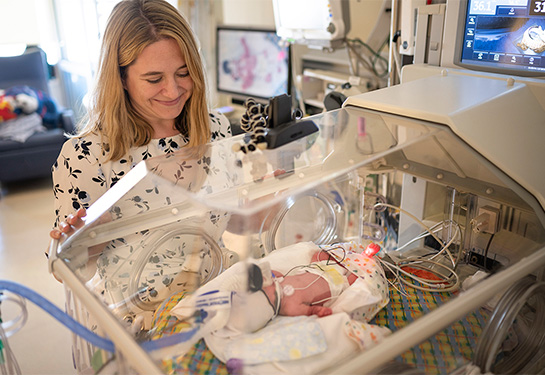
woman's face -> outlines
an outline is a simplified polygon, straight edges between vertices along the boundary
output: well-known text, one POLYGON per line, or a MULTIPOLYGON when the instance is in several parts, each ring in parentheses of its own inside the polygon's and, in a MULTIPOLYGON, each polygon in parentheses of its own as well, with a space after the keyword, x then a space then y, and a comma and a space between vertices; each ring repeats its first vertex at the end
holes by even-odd
POLYGON ((172 39, 163 39, 146 47, 133 63, 128 68, 124 86, 127 91, 133 106, 152 126, 154 130, 153 138, 161 138, 171 136, 179 133, 174 127, 174 120, 181 112, 186 102, 192 94, 193 86, 193 81, 189 74, 185 59, 177 43, 172 39))

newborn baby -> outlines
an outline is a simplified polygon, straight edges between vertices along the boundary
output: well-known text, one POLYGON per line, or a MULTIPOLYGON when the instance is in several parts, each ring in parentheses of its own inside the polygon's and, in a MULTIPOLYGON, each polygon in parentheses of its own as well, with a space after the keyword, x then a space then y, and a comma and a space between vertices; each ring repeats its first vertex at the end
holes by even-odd
POLYGON ((200 316, 208 330, 217 332, 224 327, 222 335, 254 332, 264 327, 277 316, 308 316, 315 315, 323 317, 339 312, 346 312, 352 319, 366 321, 388 302, 388 290, 382 269, 375 261, 372 254, 368 254, 359 244, 343 243, 319 247, 310 242, 297 244, 275 251, 266 257, 254 263, 239 262, 203 286, 191 296, 182 300, 171 310, 171 314, 182 320, 200 316))
POLYGON ((341 265, 327 252, 321 250, 312 255, 311 264, 295 267, 283 276, 279 271, 272 270, 272 283, 265 283, 263 290, 274 311, 274 315, 294 316, 305 315, 317 315, 321 317, 333 314, 329 306, 345 289, 356 281, 357 277, 341 265))

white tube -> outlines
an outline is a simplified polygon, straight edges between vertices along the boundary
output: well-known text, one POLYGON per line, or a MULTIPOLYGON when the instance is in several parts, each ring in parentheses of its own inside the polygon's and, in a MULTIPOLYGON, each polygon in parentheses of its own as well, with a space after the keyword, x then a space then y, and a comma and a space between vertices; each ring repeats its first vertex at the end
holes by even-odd
POLYGON ((419 344, 435 334, 484 304, 498 293, 505 290, 516 281, 537 270, 545 265, 545 247, 534 253, 502 271, 487 278, 474 287, 452 299, 440 307, 423 316, 385 339, 381 343, 349 361, 338 362, 321 373, 326 374, 334 373, 341 374, 366 374, 371 373, 387 362, 402 354, 414 346, 419 344))
POLYGON ((131 368, 133 368, 141 374, 163 374, 147 353, 121 325, 104 304, 99 301, 96 296, 91 293, 75 275, 71 269, 62 260, 58 259, 52 263, 53 271, 63 282, 83 303, 85 307, 92 315, 108 335, 110 340, 115 344, 116 350, 120 351, 128 362, 131 368))

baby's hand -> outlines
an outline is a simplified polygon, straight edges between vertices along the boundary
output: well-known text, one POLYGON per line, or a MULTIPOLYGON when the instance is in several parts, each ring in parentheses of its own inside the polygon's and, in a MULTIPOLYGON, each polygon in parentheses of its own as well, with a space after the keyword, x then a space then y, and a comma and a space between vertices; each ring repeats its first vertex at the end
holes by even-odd
POLYGON ((320 317, 328 316, 332 314, 332 310, 330 307, 326 307, 318 305, 311 305, 309 308, 309 315, 316 315, 320 317))
POLYGON ((58 228, 52 229, 49 236, 53 239, 59 240, 64 235, 68 236, 84 225, 84 221, 83 219, 86 215, 86 210, 83 208, 79 208, 75 213, 68 216, 65 221, 61 222, 58 228))

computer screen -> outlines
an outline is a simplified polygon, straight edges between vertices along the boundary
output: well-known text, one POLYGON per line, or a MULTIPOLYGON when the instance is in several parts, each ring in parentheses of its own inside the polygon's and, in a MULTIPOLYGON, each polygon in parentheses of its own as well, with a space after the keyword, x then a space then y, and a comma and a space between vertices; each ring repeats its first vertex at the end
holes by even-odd
POLYGON ((242 102, 250 96, 258 101, 265 102, 272 97, 284 94, 290 94, 291 79, 290 74, 290 47, 277 36, 275 30, 220 26, 217 28, 216 73, 217 83, 216 88, 218 92, 231 95, 234 102, 242 102))
POLYGON ((458 58, 455 64, 466 68, 501 73, 529 76, 545 76, 545 1, 541 0, 466 0, 461 19, 463 23, 460 28, 464 33, 458 37, 458 58))

